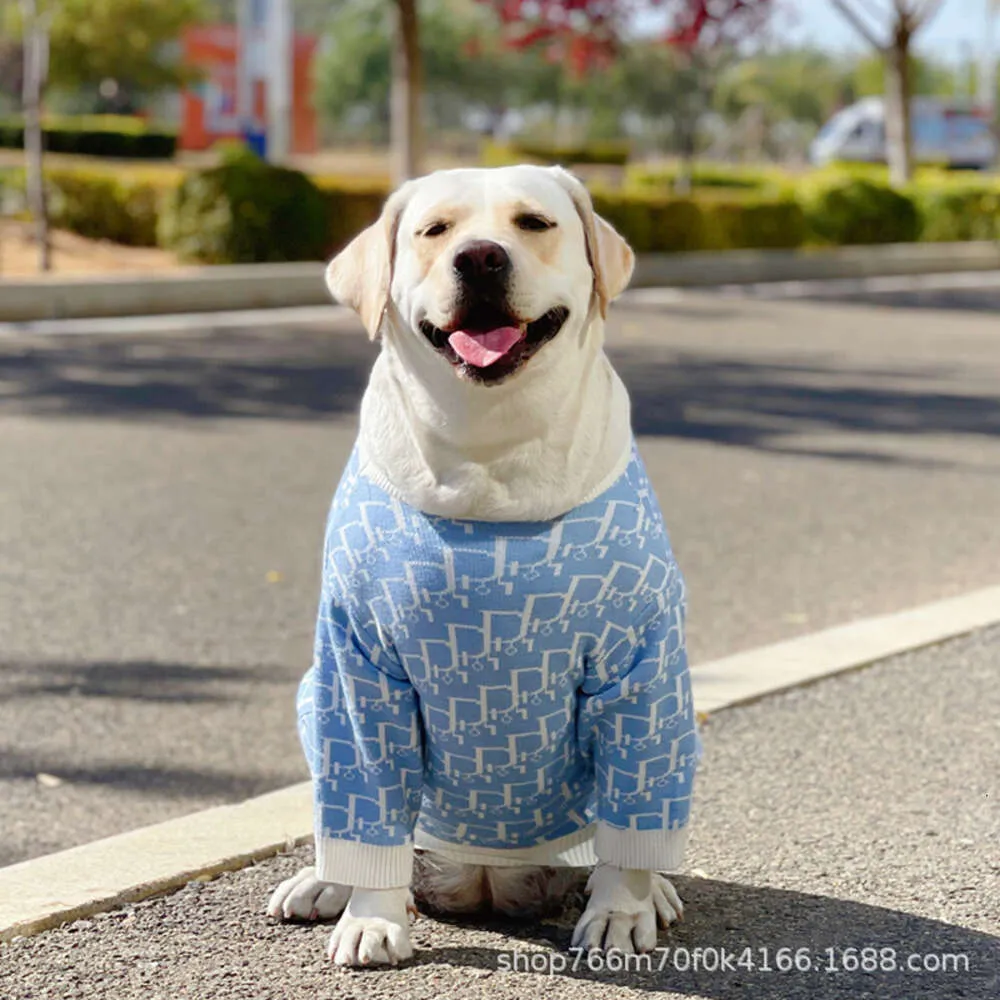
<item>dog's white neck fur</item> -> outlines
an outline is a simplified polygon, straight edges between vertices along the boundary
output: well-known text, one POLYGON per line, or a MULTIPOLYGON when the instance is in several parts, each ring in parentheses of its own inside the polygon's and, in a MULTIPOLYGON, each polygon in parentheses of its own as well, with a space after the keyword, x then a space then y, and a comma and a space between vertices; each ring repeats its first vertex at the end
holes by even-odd
POLYGON ((403 501, 427 513, 451 518, 496 521, 544 521, 557 517, 605 491, 624 471, 631 453, 630 407, 627 391, 605 355, 603 323, 596 309, 568 325, 515 376, 493 387, 458 379, 452 369, 422 337, 415 337, 391 306, 384 319, 382 347, 361 406, 360 453, 366 474, 403 501))

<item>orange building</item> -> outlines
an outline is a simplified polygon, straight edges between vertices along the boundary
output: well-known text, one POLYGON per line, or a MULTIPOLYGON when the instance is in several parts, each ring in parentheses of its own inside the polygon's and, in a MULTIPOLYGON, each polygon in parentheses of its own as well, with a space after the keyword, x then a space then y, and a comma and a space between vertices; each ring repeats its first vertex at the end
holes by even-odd
MULTIPOLYGON (((182 38, 184 63, 201 73, 200 82, 182 92, 181 127, 178 146, 183 150, 205 150, 221 140, 237 140, 244 137, 244 123, 240 121, 238 102, 238 82, 239 32, 232 24, 188 28, 182 38)), ((291 137, 291 152, 295 154, 314 153, 318 146, 317 121, 312 101, 312 66, 318 42, 311 36, 296 35, 294 43, 293 79, 292 83, 293 101, 291 137)), ((266 82, 257 79, 253 84, 253 130, 262 132, 266 125, 266 82)))

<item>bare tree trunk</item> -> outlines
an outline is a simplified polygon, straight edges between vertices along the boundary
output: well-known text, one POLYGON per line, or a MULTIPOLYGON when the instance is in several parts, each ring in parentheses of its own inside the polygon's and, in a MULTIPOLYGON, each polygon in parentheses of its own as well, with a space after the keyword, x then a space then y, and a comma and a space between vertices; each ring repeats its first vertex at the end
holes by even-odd
POLYGON ((679 138, 679 152, 680 156, 678 168, 673 187, 674 193, 682 197, 687 197, 691 195, 693 188, 695 162, 697 150, 697 121, 691 121, 682 126, 679 138))
POLYGON ((391 109, 391 158, 393 183, 398 184, 421 173, 423 156, 420 114, 422 87, 422 70, 416 0, 394 0, 395 21, 393 36, 391 109))
POLYGON ((911 33, 907 25, 897 24, 892 43, 885 51, 886 73, 886 149, 891 183, 895 186, 903 186, 912 179, 913 169, 910 58, 911 33))
POLYGON ((47 58, 47 36, 38 16, 37 0, 21 0, 24 17, 24 47, 25 59, 23 93, 24 127, 24 142, 26 161, 26 183, 29 208, 34 221, 39 271, 44 273, 51 269, 48 217, 43 169, 42 97, 47 58))

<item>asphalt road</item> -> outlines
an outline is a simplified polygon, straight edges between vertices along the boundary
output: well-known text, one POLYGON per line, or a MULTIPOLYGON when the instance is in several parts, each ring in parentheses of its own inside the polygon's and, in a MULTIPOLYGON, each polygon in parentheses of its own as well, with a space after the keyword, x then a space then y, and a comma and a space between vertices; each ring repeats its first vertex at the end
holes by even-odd
MULTIPOLYGON (((306 774, 294 733, 293 691, 310 658, 323 519, 353 437, 354 416, 373 351, 352 321, 177 335, 0 336, 0 865, 302 780, 306 774)), ((634 395, 635 425, 689 585, 691 654, 696 662, 863 616, 907 607, 1000 582, 1000 325, 993 315, 687 296, 670 305, 618 308, 609 335, 613 355, 634 395)))
POLYGON ((280 925, 262 915, 272 885, 309 859, 306 850, 154 900, 9 945, 0 951, 0 995, 6 1000, 308 1000, 333 996, 347 1000, 430 1000, 455 996, 496 1000, 619 1000, 654 996, 711 1000, 995 1000, 1000 993, 1000 800, 1000 630, 994 630, 711 717, 704 734, 706 758, 698 778, 687 874, 675 881, 686 904, 685 920, 661 938, 650 967, 615 971, 566 952, 582 897, 572 893, 564 911, 538 923, 494 923, 482 918, 447 924, 422 915, 414 926, 415 958, 397 969, 338 972, 323 957, 330 926, 280 925))

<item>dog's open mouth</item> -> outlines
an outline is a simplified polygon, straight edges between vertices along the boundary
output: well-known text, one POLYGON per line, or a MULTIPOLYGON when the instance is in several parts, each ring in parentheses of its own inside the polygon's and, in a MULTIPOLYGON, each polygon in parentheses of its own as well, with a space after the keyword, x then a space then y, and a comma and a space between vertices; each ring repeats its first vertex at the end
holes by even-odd
POLYGON ((494 383, 514 373, 544 344, 555 337, 568 319, 569 310, 562 306, 553 308, 535 321, 525 323, 503 310, 487 304, 468 309, 454 330, 444 331, 425 320, 420 325, 421 331, 431 344, 468 378, 485 383, 494 383))

